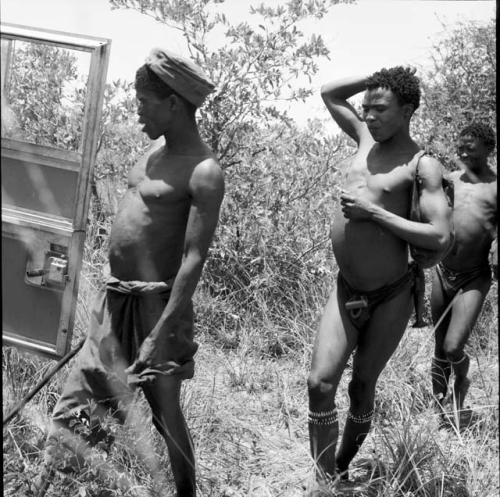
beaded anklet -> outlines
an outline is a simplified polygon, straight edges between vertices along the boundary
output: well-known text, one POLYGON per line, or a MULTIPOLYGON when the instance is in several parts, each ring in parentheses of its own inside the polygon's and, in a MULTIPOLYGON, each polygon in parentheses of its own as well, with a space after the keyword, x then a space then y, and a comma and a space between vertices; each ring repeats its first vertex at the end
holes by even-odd
POLYGON ((447 363, 447 365, 450 361, 446 359, 442 359, 434 356, 432 359, 437 362, 443 363, 447 363))
POLYGON ((457 365, 461 363, 468 357, 467 354, 464 353, 463 357, 457 361, 448 361, 453 365, 457 365))
POLYGON ((337 420, 337 408, 333 408, 332 410, 328 411, 314 412, 309 410, 308 418, 308 422, 312 424, 319 425, 330 425, 334 424, 337 420))
POLYGON ((349 410, 347 417, 352 421, 359 424, 366 423, 372 421, 372 420, 374 416, 374 409, 371 410, 371 411, 365 414, 359 415, 361 416, 357 416, 353 415, 349 410))

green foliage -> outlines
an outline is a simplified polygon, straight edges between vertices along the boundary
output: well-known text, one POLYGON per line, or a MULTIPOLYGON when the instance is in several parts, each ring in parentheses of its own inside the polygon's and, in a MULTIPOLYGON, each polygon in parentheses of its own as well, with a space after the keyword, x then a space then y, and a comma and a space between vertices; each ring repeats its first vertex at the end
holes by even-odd
POLYGON ((82 130, 86 85, 79 77, 76 57, 72 51, 62 48, 27 42, 16 42, 12 54, 11 78, 7 85, 9 89, 8 98, 12 112, 16 119, 20 134, 26 141, 75 151, 79 149, 82 130))
POLYGON ((205 139, 217 155, 223 167, 239 163, 246 153, 250 152, 247 136, 256 128, 261 128, 270 122, 289 120, 285 112, 278 109, 277 102, 303 100, 313 92, 310 88, 295 84, 298 78, 304 75, 309 79, 318 71, 316 60, 321 57, 327 57, 329 52, 320 36, 314 35, 307 41, 298 27, 300 21, 309 17, 321 18, 337 0, 294 0, 276 7, 248 7, 253 22, 244 21, 233 25, 219 9, 224 0, 172 0, 168 1, 146 0, 109 0, 113 8, 134 9, 178 30, 183 33, 191 58, 201 66, 216 85, 216 89, 200 111, 200 126, 205 139), (215 49, 208 40, 212 34, 222 30, 225 36, 223 45, 215 49))
POLYGON ((455 144, 459 131, 472 121, 484 122, 496 129, 496 43, 495 20, 493 19, 487 23, 463 22, 434 47, 431 68, 426 74, 423 82, 424 96, 418 132, 429 147, 443 162, 447 168, 454 168, 452 158, 455 154, 455 144))
MULTIPOLYGON (((2 94, 2 107, 8 102, 9 106, 2 110, 8 110, 9 126, 4 126, 4 120, 2 115, 2 135, 21 139, 28 142, 76 151, 80 148, 86 93, 86 83, 79 69, 79 60, 73 51, 48 45, 16 41, 12 48, 9 88, 7 99, 2 94)), ((98 151, 93 176, 93 214, 101 223, 100 229, 108 230, 110 217, 116 210, 118 200, 125 191, 128 171, 148 146, 150 141, 141 133, 136 121, 136 103, 133 83, 117 80, 105 86, 98 151)), ((99 231, 94 236, 99 237, 99 231)))
MULTIPOLYGON (((349 149, 343 137, 326 137, 318 121, 305 130, 278 124, 267 132, 268 145, 259 154, 247 155, 241 165, 235 165, 226 176, 227 194, 216 239, 207 263, 204 282, 213 297, 224 300, 234 314, 250 315, 257 319, 265 317, 278 324, 298 315, 311 304, 309 297, 314 298, 304 289, 311 285, 322 287, 331 280, 331 268, 327 261, 330 250, 329 229, 334 198, 332 193, 338 178, 337 164, 349 149)), ((256 135, 249 145, 260 151, 262 139, 256 135)))

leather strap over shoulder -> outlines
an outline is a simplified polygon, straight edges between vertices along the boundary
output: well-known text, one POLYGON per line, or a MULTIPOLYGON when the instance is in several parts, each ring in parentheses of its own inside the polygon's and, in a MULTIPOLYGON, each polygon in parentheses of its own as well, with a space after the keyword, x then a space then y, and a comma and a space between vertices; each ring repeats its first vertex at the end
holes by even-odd
POLYGON ((415 174, 413 182, 412 189, 410 208, 410 219, 414 221, 420 222, 420 208, 419 204, 420 186, 421 181, 419 177, 418 170, 419 163, 421 158, 426 154, 425 150, 419 150, 414 156, 410 162, 416 162, 415 169, 415 174))
POLYGON ((414 156, 412 160, 413 161, 417 160, 416 161, 415 172, 415 179, 418 180, 419 180, 419 176, 418 169, 421 157, 422 158, 425 154, 426 156, 426 151, 424 150, 419 150, 414 156))

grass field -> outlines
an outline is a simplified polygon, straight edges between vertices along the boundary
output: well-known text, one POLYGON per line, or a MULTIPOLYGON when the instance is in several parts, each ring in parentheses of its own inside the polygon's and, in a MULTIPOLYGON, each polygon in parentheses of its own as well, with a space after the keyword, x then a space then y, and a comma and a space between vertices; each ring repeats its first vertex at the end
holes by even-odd
MULTIPOLYGON (((303 288, 308 306, 277 320, 267 319, 231 305, 222 296, 210 297, 203 285, 196 295, 199 350, 195 378, 185 384, 182 401, 197 453, 199 496, 204 497, 300 497, 312 479, 313 467, 308 448, 306 383, 314 334, 333 274, 322 276, 323 284, 303 288)), ((499 494, 498 454, 498 393, 497 288, 494 284, 468 348, 471 359, 471 386, 466 403, 472 411, 470 424, 460 430, 439 427, 439 417, 433 409, 429 373, 432 344, 431 328, 408 329, 399 347, 379 380, 375 419, 372 431, 352 465, 352 484, 335 495, 429 497, 493 497, 499 494)), ((144 495, 174 496, 167 454, 163 442, 152 426, 148 408, 140 394, 130 421, 123 429, 109 422, 109 429, 115 433, 116 441, 105 463, 109 469, 102 475, 95 466, 80 475, 57 476, 48 497, 144 495), (137 486, 126 494, 115 487, 121 476, 126 474, 137 486)), ((39 472, 48 418, 69 370, 66 366, 4 430, 4 496, 29 496, 30 484, 39 472)), ((3 409, 5 414, 41 377, 54 362, 3 347, 3 409)), ((87 248, 81 280, 74 343, 85 333, 91 299, 99 280, 99 258, 87 248)), ((338 399, 341 427, 345 418, 348 403, 346 393, 348 367, 341 384, 338 399)))

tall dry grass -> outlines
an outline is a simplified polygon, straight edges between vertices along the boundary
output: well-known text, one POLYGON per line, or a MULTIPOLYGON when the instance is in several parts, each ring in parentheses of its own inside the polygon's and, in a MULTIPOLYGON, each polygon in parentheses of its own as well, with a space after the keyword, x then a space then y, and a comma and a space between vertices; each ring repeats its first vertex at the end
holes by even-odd
MULTIPOLYGON (((305 381, 309 365, 313 336, 329 287, 326 277, 322 285, 305 286, 309 307, 295 317, 283 316, 276 322, 263 319, 258 324, 253 311, 224 316, 225 305, 236 311, 221 297, 211 297, 207 288, 197 294, 199 351, 195 378, 184 385, 182 402, 193 436, 197 456, 199 495, 205 497, 236 496, 301 496, 311 479, 313 465, 308 452, 305 381)), ((375 496, 449 496, 492 497, 498 494, 498 377, 495 284, 468 347, 471 358, 471 388, 467 402, 474 414, 470 426, 460 430, 440 428, 439 417, 432 406, 429 372, 432 343, 431 329, 409 329, 380 379, 373 430, 352 466, 353 485, 342 495, 375 496)), ((137 485, 137 490, 126 495, 144 495, 136 492, 163 488, 157 495, 173 495, 173 487, 166 450, 162 440, 152 427, 149 411, 143 398, 138 396, 134 419, 122 429, 109 420, 109 429, 115 433, 116 441, 107 459, 108 467, 114 469, 103 474, 91 467, 80 475, 58 476, 48 495, 56 497, 68 496, 125 495, 115 488, 119 475, 125 475, 137 485)), ((29 495, 28 487, 40 470, 44 438, 50 414, 69 368, 65 368, 23 411, 22 415, 4 429, 4 491, 6 496, 29 495)), ((10 348, 3 348, 3 399, 4 412, 38 380, 50 366, 51 362, 10 348)), ((75 340, 84 332, 89 310, 89 300, 98 283, 99 269, 85 263, 78 308, 75 340)), ((348 405, 346 390, 349 366, 340 386, 339 405, 342 424, 348 405)))

